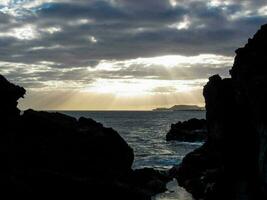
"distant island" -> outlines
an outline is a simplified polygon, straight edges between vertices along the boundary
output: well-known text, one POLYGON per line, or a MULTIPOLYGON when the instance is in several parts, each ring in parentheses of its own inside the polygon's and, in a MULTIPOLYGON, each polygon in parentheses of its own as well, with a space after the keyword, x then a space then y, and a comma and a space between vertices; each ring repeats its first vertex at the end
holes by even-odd
POLYGON ((169 108, 158 108, 151 110, 154 111, 196 111, 205 110, 205 108, 204 107, 200 107, 196 105, 175 105, 169 108))

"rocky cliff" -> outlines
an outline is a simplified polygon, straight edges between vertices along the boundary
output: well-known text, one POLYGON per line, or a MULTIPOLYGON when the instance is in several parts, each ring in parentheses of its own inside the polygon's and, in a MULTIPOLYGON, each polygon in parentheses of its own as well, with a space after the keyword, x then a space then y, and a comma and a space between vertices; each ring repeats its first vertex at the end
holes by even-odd
POLYGON ((242 200, 267 199, 267 116, 266 118, 267 105, 267 25, 263 25, 253 38, 248 40, 248 43, 242 48, 237 49, 234 64, 230 72, 231 78, 222 79, 219 75, 212 76, 204 88, 203 94, 205 98, 206 106, 206 114, 208 133, 208 138, 206 143, 201 147, 185 157, 181 165, 173 170, 180 185, 184 187, 193 194, 196 199, 213 200, 227 199, 232 200, 242 200))

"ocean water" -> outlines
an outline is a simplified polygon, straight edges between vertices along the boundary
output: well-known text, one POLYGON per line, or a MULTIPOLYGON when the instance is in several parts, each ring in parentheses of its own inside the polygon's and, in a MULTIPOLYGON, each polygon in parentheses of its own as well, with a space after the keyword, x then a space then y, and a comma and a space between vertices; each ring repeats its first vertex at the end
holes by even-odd
MULTIPOLYGON (((151 167, 161 169, 169 169, 173 166, 179 164, 184 156, 188 153, 201 145, 203 143, 191 143, 174 141, 168 142, 164 139, 172 123, 187 120, 193 118, 198 118, 200 119, 205 118, 205 111, 129 111, 60 111, 63 113, 78 118, 82 116, 94 119, 107 127, 111 127, 117 131, 128 143, 134 150, 135 158, 133 168, 137 169, 138 168, 151 167)), ((178 186, 175 180, 168 183, 168 191, 164 193, 156 195, 152 200, 193 200, 192 196, 182 188, 178 186)))
POLYGON ((128 143, 134 150, 135 156, 135 161, 132 168, 152 167, 162 169, 168 169, 175 165, 179 164, 184 156, 189 152, 200 146, 202 143, 190 143, 173 141, 168 143, 165 139, 166 134, 170 128, 171 124, 179 121, 183 121, 192 118, 205 118, 205 111, 153 111, 64 111, 64 113, 78 118, 82 116, 94 119, 107 127, 111 127, 117 131, 128 143))

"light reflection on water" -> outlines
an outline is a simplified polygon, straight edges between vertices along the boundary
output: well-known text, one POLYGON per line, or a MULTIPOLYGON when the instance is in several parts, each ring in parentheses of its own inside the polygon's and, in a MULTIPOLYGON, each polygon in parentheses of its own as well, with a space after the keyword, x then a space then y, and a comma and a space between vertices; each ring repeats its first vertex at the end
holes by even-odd
POLYGON ((167 192, 159 194, 153 197, 152 196, 152 200, 193 200, 193 198, 191 194, 184 190, 186 189, 183 188, 178 186, 177 182, 174 180, 170 182, 169 182, 167 186, 168 190, 167 192))

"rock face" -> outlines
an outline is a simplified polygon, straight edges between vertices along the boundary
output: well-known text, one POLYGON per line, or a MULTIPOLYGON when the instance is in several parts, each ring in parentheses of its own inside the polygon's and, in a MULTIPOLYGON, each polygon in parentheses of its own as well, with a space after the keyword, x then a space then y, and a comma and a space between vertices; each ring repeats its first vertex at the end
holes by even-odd
POLYGON ((267 199, 267 116, 266 118, 267 107, 267 25, 263 25, 259 31, 248 42, 244 47, 236 50, 236 57, 233 67, 230 72, 232 78, 222 79, 217 75, 211 76, 203 92, 206 103, 206 114, 208 133, 208 138, 206 142, 203 146, 187 155, 180 166, 171 171, 176 174, 179 184, 184 187, 193 194, 196 199, 213 200, 229 199, 230 200, 251 200, 255 199, 262 200, 267 199))
POLYGON ((76 119, 66 115, 58 113, 52 113, 30 110, 25 111, 20 116, 20 111, 17 107, 17 102, 25 93, 24 89, 9 82, 2 76, 0 76, 0 91, 1 95, 0 102, 0 113, 1 119, 0 123, 1 143, 0 148, 5 162, 1 166, 1 172, 0 183, 2 195, 17 196, 17 195, 29 197, 42 198, 59 197, 64 198, 75 197, 75 199, 112 199, 149 200, 151 196, 166 190, 166 184, 170 179, 167 174, 151 169, 144 169, 135 171, 131 168, 134 158, 133 150, 113 128, 107 128, 91 119, 84 118, 76 119))
POLYGON ((20 111, 17 108, 17 104, 18 99, 23 97, 25 93, 26 92, 24 88, 18 86, 11 83, 6 80, 6 78, 1 75, 0 76, 0 92, 1 96, 0 101, 0 112, 1 110, 0 117, 1 119, 6 120, 13 117, 13 118, 18 116, 20 111))
POLYGON ((17 110, 18 99, 23 97, 25 93, 24 88, 18 86, 11 83, 6 80, 7 79, 0 74, 0 95, 1 93, 0 100, 0 154, 3 161, 0 166, 1 173, 0 174, 0 187, 5 190, 5 186, 8 181, 9 174, 11 170, 7 161, 9 160, 10 154, 10 148, 12 145, 14 133, 14 123, 16 124, 18 120, 20 112, 18 108, 17 110))
POLYGON ((194 118, 187 121, 181 122, 180 120, 178 123, 174 124, 171 125, 171 129, 169 131, 166 136, 166 141, 175 140, 187 142, 192 142, 203 141, 205 140, 207 136, 207 132, 206 121, 205 119, 198 119, 194 118))

